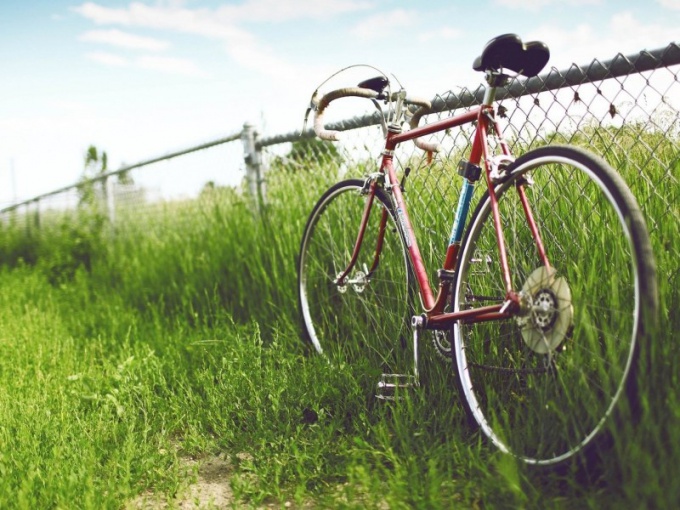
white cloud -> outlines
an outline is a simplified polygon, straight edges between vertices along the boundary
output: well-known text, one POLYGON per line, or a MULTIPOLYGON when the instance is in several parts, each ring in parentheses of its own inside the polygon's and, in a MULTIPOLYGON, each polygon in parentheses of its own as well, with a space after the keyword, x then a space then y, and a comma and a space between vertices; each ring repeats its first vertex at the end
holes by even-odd
POLYGON ((151 55, 147 56, 141 56, 135 59, 134 63, 136 67, 162 72, 170 74, 175 74, 196 77, 205 77, 206 73, 204 72, 190 60, 178 58, 151 55))
POLYGON ((218 10, 218 14, 231 17, 230 19, 254 22, 270 21, 281 22, 296 19, 310 18, 315 19, 330 18, 336 15, 368 9, 372 6, 369 2, 352 0, 299 0, 293 1, 271 0, 249 0, 241 4, 224 6, 218 10))
POLYGON ((85 42, 90 42, 101 43, 124 48, 151 51, 162 51, 168 48, 170 45, 167 41, 163 41, 155 38, 135 35, 115 29, 108 30, 93 30, 83 33, 78 39, 85 42))
POLYGON ((581 65, 589 63, 595 58, 602 60, 607 60, 614 57, 619 53, 627 55, 646 49, 651 50, 659 48, 678 40, 677 27, 672 22, 667 25, 657 23, 644 25, 630 12, 622 12, 612 16, 608 23, 596 28, 586 24, 577 25, 573 30, 566 30, 550 25, 541 26, 529 34, 526 40, 536 39, 544 41, 551 48, 551 56, 550 65, 562 69, 574 63, 581 65))
POLYGON ((600 4, 602 0, 495 0, 495 4, 514 9, 532 10, 535 11, 550 5, 555 4, 574 6, 587 5, 595 5, 600 4))
POLYGON ((408 28, 413 25, 417 15, 414 11, 410 11, 402 9, 398 9, 390 12, 382 13, 366 18, 352 29, 352 33, 356 36, 362 39, 367 40, 389 37, 393 35, 396 29, 408 28))
MULTIPOLYGON (((76 12, 97 24, 116 24, 126 26, 164 30, 172 32, 190 34, 226 42, 228 53, 243 51, 248 48, 254 52, 258 46, 255 37, 248 32, 237 27, 224 13, 220 14, 213 10, 203 9, 192 10, 183 8, 176 1, 169 5, 146 5, 134 2, 125 8, 110 8, 89 2, 75 8, 76 12)), ((184 72, 192 74, 187 65, 184 72)), ((178 70, 183 67, 177 66, 178 70)))
MULTIPOLYGON (((672 42, 680 41, 676 23, 672 23, 668 27, 661 24, 653 24, 645 25, 640 23, 631 12, 623 12, 613 17, 610 24, 612 34, 626 34, 625 48, 632 48, 628 51, 647 49, 652 50, 672 42)), ((622 43, 619 39, 618 43, 622 43)))
POLYGON ((512 8, 519 8, 529 10, 536 10, 542 7, 550 4, 552 0, 496 0, 495 3, 502 6, 512 8))
POLYGON ((452 40, 459 39, 462 35, 462 31, 452 28, 448 27, 444 27, 436 30, 428 30, 428 32, 422 33, 418 37, 421 42, 429 42, 439 40, 452 40))
POLYGON ((657 0, 657 1, 662 7, 674 10, 680 10, 680 0, 657 0))
POLYGON ((109 25, 113 24, 166 30, 197 35, 210 38, 227 40, 235 43, 251 39, 251 34, 235 26, 232 21, 214 11, 206 9, 199 9, 193 10, 175 7, 152 6, 139 3, 132 3, 126 8, 111 8, 88 2, 73 9, 78 13, 97 24, 104 25, 109 25))
POLYGON ((163 73, 195 77, 205 77, 207 74, 191 61, 186 59, 159 56, 155 55, 145 55, 130 59, 115 54, 104 52, 91 52, 86 54, 86 58, 103 65, 114 67, 133 67, 141 69, 163 72, 163 73))
POLYGON ((90 2, 87 2, 79 6, 73 8, 74 11, 84 17, 98 24, 115 24, 130 25, 130 16, 129 12, 123 9, 115 9, 101 6, 90 2))
POLYGON ((85 55, 88 59, 105 65, 119 67, 124 67, 129 65, 129 61, 125 58, 118 55, 113 54, 104 52, 90 52, 85 55))
MULTIPOLYGON (((330 16, 368 7, 367 3, 356 0, 301 0, 296 2, 276 0, 250 0, 238 5, 226 5, 217 9, 189 9, 184 7, 182 2, 174 1, 150 5, 132 3, 122 8, 113 8, 89 2, 74 8, 75 12, 99 25, 114 25, 161 30, 194 35, 224 42, 227 54, 242 66, 279 79, 300 75, 293 65, 260 43, 254 35, 235 24, 242 21, 265 21, 288 20, 296 18, 330 16)), ((197 76, 202 74, 197 68, 189 66, 186 61, 145 60, 147 67, 162 68, 197 76)))
POLYGON ((229 39, 238 36, 242 36, 245 32, 236 26, 240 22, 281 22, 299 19, 327 19, 340 14, 368 9, 372 5, 367 2, 355 0, 298 0, 294 1, 271 0, 249 0, 244 3, 236 5, 229 4, 215 9, 189 9, 182 7, 182 2, 173 2, 166 4, 149 5, 134 2, 125 8, 111 8, 91 2, 87 2, 72 9, 77 13, 99 25, 112 24, 174 30, 187 33, 192 33, 210 37, 229 39))
POLYGON ((266 75, 276 76, 279 81, 284 82, 296 78, 299 74, 294 67, 286 62, 266 49, 254 44, 252 45, 238 45, 227 48, 228 54, 238 63, 245 68, 254 70, 266 75))

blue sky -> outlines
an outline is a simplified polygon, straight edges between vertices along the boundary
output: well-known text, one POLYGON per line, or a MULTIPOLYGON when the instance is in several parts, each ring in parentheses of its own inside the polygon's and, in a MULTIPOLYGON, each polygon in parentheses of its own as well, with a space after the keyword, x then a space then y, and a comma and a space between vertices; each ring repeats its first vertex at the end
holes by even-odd
POLYGON ((426 97, 461 86, 475 86, 481 80, 469 67, 489 37, 513 31, 527 40, 541 39, 552 48, 551 64, 559 68, 600 58, 661 47, 680 38, 680 0, 479 0, 475 1, 419 0, 141 0, 137 1, 1 0, 0 5, 0 204, 27 198, 75 182, 82 173, 84 152, 91 143, 107 152, 113 168, 237 132, 247 120, 268 135, 299 129, 307 102, 315 86, 335 70, 354 63, 368 63, 395 74, 411 93, 426 97))

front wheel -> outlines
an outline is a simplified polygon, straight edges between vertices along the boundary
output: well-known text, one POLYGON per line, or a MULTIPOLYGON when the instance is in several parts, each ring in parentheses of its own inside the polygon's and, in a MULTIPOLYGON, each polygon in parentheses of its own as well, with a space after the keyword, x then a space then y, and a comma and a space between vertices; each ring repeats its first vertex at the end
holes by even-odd
POLYGON ((356 263, 343 281, 337 281, 351 261, 368 196, 364 191, 364 181, 354 179, 341 182, 331 187, 319 200, 309 218, 303 235, 298 264, 298 285, 300 309, 304 333, 317 351, 336 361, 369 366, 381 371, 398 371, 396 364, 400 348, 408 334, 411 312, 409 302, 409 262, 405 245, 397 226, 395 215, 388 197, 382 189, 377 189, 356 263))
MULTIPOLYGON (((551 146, 537 149, 519 158, 509 169, 510 178, 496 189, 513 289, 521 293, 522 310, 510 319, 475 323, 461 323, 454 325, 454 361, 467 409, 486 436, 499 448, 530 464, 555 464, 567 459, 588 446, 603 428, 616 403, 626 395, 627 380, 633 379, 639 341, 657 313, 656 277, 650 241, 640 209, 620 176, 602 160, 576 148, 551 146), (540 257, 516 188, 522 182, 550 264, 546 267, 540 257)), ((455 311, 504 302, 505 290, 500 266, 491 203, 487 193, 474 212, 461 250, 452 307, 455 311)))

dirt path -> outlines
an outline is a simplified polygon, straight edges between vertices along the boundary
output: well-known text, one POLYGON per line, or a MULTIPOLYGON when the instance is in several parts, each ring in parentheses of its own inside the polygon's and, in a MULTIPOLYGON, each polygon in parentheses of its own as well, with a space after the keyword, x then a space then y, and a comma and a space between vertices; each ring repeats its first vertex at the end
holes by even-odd
MULTIPOLYGON (((181 459, 188 478, 192 478, 191 474, 196 473, 196 479, 178 492, 175 498, 169 498, 149 491, 137 497, 125 506, 126 510, 162 510, 172 508, 183 510, 210 509, 214 510, 232 508, 238 503, 233 494, 229 481, 233 471, 233 467, 228 459, 222 455, 197 460, 193 459, 181 459)), ((283 505, 277 504, 261 506, 262 510, 272 508, 293 508, 297 506, 289 502, 284 502, 283 505)), ((246 458, 248 454, 237 454, 237 457, 242 456, 246 458)))
POLYGON ((169 508, 177 508, 182 510, 231 508, 235 501, 229 482, 229 478, 232 471, 231 463, 222 456, 217 456, 199 461, 192 459, 183 459, 182 463, 188 475, 196 470, 196 480, 180 490, 177 496, 170 500, 165 496, 159 495, 152 492, 147 492, 139 496, 126 505, 126 510, 159 510, 169 508))

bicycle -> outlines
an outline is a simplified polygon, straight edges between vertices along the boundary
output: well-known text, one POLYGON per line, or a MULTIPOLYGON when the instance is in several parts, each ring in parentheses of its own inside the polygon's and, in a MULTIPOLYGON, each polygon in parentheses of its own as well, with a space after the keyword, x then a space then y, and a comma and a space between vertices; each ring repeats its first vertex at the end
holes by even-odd
POLYGON ((516 34, 504 34, 489 41, 472 67, 485 74, 487 85, 482 103, 471 110, 418 127, 420 119, 430 112, 431 102, 409 97, 403 89, 393 93, 385 75, 319 96, 317 88, 312 100, 315 133, 324 140, 339 140, 339 133, 324 128, 323 113, 333 100, 349 96, 369 98, 379 109, 381 100, 389 107, 382 120, 385 140, 379 169, 362 179, 343 180, 329 188, 316 203, 305 226, 298 262, 299 305, 305 335, 317 351, 339 361, 358 362, 368 359, 380 372, 377 397, 390 399, 404 387, 419 386, 418 347, 423 331, 432 336, 437 350, 452 361, 465 410, 488 439, 502 451, 533 465, 558 464, 585 450, 602 431, 616 404, 630 392, 641 342, 654 323, 657 312, 656 273, 649 237, 641 211, 623 179, 602 159, 574 146, 551 145, 535 148, 515 159, 501 133, 493 105, 497 89, 510 83, 509 71, 527 78, 537 76, 549 60, 549 48, 541 42, 524 43, 516 34), (468 157, 457 165, 463 180, 450 237, 437 278, 437 292, 430 286, 403 192, 407 172, 398 180, 393 159, 398 144, 413 140, 423 151, 436 152, 440 147, 421 138, 470 123, 477 123, 468 157), (391 374, 394 361, 412 333, 413 373, 391 374), (468 222, 468 216, 475 185, 481 179, 487 186, 468 222), (495 152, 488 146, 491 135, 499 141, 495 152), (407 119, 411 129, 401 129, 407 119))

